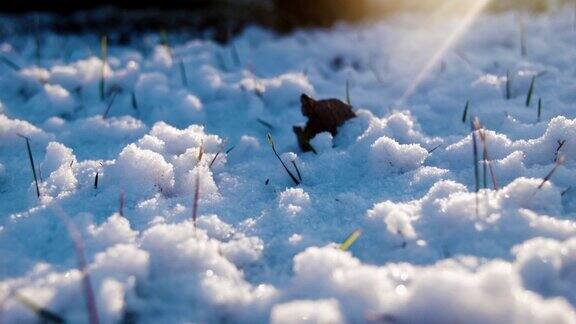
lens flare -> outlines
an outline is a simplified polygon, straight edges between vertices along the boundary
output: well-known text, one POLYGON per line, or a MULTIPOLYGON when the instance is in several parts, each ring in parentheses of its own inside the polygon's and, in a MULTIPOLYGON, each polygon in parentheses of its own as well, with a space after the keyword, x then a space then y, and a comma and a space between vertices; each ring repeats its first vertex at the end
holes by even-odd
MULTIPOLYGON (((465 15, 457 28, 451 32, 432 57, 426 64, 419 74, 416 77, 413 82, 411 82, 399 101, 400 104, 404 103, 418 88, 423 81, 427 78, 430 73, 438 64, 446 54, 471 26, 490 2, 492 0, 478 0, 476 1, 472 1, 469 8, 465 11, 465 15)), ((441 7, 441 11, 446 11, 449 7, 449 5, 441 7)))

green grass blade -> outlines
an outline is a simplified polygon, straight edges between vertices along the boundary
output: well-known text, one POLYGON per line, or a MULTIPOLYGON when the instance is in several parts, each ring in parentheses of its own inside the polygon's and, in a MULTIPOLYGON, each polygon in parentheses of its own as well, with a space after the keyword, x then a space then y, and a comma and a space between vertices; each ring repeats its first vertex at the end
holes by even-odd
POLYGON ((535 87, 536 75, 532 77, 532 78, 528 92, 526 102, 526 107, 528 107, 531 105, 531 101, 533 96, 534 89, 535 87))
POLYGON ((462 118, 462 122, 465 123, 466 123, 466 121, 468 114, 470 106, 470 100, 467 100, 464 110, 462 118))
POLYGON ((360 236, 362 232, 362 230, 361 229, 357 229, 351 233, 344 241, 340 246, 340 250, 345 251, 347 251, 355 242, 360 236))

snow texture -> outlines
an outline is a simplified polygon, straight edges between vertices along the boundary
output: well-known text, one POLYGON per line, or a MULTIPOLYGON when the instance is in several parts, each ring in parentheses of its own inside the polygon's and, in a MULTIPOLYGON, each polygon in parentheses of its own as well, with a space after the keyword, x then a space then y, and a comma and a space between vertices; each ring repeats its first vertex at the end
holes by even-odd
POLYGON ((358 323, 367 322, 416 323, 576 323, 576 119, 574 82, 576 53, 573 11, 567 9, 540 13, 502 12, 482 15, 431 69, 424 69, 447 36, 462 23, 463 15, 431 16, 425 13, 407 13, 362 25, 303 31, 281 36, 250 27, 226 46, 178 33, 169 34, 171 49, 160 45, 159 35, 150 34, 121 46, 111 34, 107 61, 100 60, 97 37, 41 33, 40 49, 31 36, 15 35, 0 40, 0 66, 0 321, 7 323, 34 323, 40 320, 23 298, 72 322, 87 322, 82 270, 78 267, 74 239, 80 237, 101 323, 182 323, 358 323), (317 153, 300 151, 291 126, 307 122, 300 112, 299 95, 346 100, 346 83, 357 116, 340 127, 336 136, 322 132, 310 141, 317 153), (272 133, 280 159, 302 184, 293 183, 267 142, 266 133, 272 133), (347 252, 338 245, 358 227, 364 231, 347 252), (40 194, 38 198, 24 136, 30 139, 40 194), (527 53, 521 56, 518 18, 523 21, 527 53), (485 129, 471 133, 470 122, 477 117, 485 129), (536 80, 532 99, 526 107, 528 89, 534 76, 536 80), (416 80, 421 81, 409 96, 402 96, 416 80), (99 96, 103 70, 105 99, 99 96), (479 152, 476 167, 473 155, 474 144, 479 152), (471 104, 462 123, 466 100, 471 104), (556 167, 548 181, 543 180, 556 167))

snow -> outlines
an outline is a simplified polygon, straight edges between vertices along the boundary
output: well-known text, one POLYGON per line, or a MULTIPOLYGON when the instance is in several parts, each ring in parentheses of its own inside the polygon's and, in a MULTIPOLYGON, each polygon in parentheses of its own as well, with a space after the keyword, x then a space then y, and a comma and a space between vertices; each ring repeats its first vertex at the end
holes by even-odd
POLYGON ((576 189, 576 114, 574 110, 574 19, 570 9, 530 15, 520 12, 487 13, 480 17, 408 98, 401 98, 448 34, 458 26, 461 16, 431 17, 425 13, 407 13, 356 26, 340 25, 324 30, 301 30, 280 37, 260 28, 249 28, 227 45, 170 33, 172 49, 157 45, 158 35, 146 35, 123 46, 111 41, 105 68, 106 99, 102 102, 99 90, 103 62, 98 56, 97 37, 87 35, 65 36, 45 32, 39 61, 33 38, 18 34, 1 40, 0 55, 23 67, 17 71, 0 62, 0 322, 37 323, 38 317, 21 301, 23 297, 71 322, 87 322, 82 274, 66 219, 79 231, 100 320, 107 323, 135 320, 144 323, 224 322, 255 323, 360 323, 365 321, 424 323, 576 323, 576 189), (346 83, 357 117, 346 122, 335 136, 324 131, 310 140, 317 153, 300 151, 291 126, 305 124, 299 101, 302 92, 317 99, 346 98, 346 83), (300 185, 295 185, 267 143, 266 134, 271 132, 279 156, 290 171, 303 177, 300 185), (520 56, 517 16, 523 15, 527 38, 528 56, 520 56), (38 199, 24 137, 29 137, 41 194, 38 199), (347 252, 337 248, 358 227, 363 233, 347 252), (526 95, 533 76, 537 76, 532 104, 526 107, 526 95), (479 150, 479 184, 475 184, 474 137, 479 150), (486 129, 471 136, 470 121, 477 117, 486 129), (490 165, 484 165, 481 135, 485 136, 490 165), (504 98, 510 70, 512 99, 504 98), (462 115, 467 99, 471 103, 465 123, 462 115), (537 115, 539 98, 543 103, 540 120, 537 115), (557 166, 549 181, 542 181, 557 166))
POLYGON ((331 299, 327 300, 321 300, 315 301, 301 300, 275 305, 272 311, 270 321, 272 323, 278 324, 303 323, 344 323, 344 320, 339 309, 338 301, 331 299))

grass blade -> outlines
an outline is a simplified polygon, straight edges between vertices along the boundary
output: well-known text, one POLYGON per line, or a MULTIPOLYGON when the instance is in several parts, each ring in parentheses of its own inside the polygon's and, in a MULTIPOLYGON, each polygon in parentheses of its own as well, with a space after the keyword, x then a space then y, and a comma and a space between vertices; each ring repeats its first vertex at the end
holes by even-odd
POLYGON ((554 162, 557 162, 560 157, 561 157, 560 152, 560 151, 564 146, 566 142, 566 140, 558 140, 557 143, 558 143, 558 147, 556 148, 554 158, 554 162))
POLYGON ((35 53, 35 57, 36 63, 39 67, 40 64, 41 56, 41 47, 40 26, 39 18, 38 14, 34 14, 34 33, 35 53))
POLYGON ((131 98, 131 103, 132 107, 134 110, 138 110, 138 102, 137 100, 135 91, 132 91, 131 98))
POLYGON ((298 177, 299 181, 302 182, 302 178, 301 173, 297 165, 293 159, 291 162, 295 169, 298 177))
POLYGON ((357 229, 351 233, 344 241, 340 246, 339 249, 343 251, 347 251, 355 242, 360 236, 362 234, 362 230, 361 229, 357 229))
POLYGON ((480 189, 479 169, 478 164, 479 161, 478 156, 477 141, 475 128, 473 122, 471 122, 472 128, 472 136, 473 152, 474 174, 475 185, 476 201, 476 215, 478 218, 479 212, 479 198, 478 194, 480 189))
POLYGON ((21 70, 21 67, 17 64, 12 61, 5 56, 4 55, 0 55, 0 61, 13 70, 17 72, 21 70))
POLYGON ((32 170, 35 183, 36 191, 38 199, 40 197, 40 193, 37 174, 30 144, 30 139, 23 135, 19 134, 17 135, 25 139, 26 143, 27 151, 31 168, 32 170))
POLYGON ((239 53, 236 45, 234 41, 231 41, 231 51, 234 63, 237 66, 241 66, 241 61, 239 53))
POLYGON ((100 96, 101 101, 104 101, 106 96, 105 89, 106 67, 107 63, 108 51, 108 43, 107 36, 102 36, 100 41, 101 57, 102 66, 99 86, 100 96))
POLYGON ((204 153, 204 148, 203 141, 202 139, 200 146, 199 145, 199 150, 197 158, 198 163, 200 163, 203 157, 204 153))
POLYGON ((565 160, 564 156, 559 156, 552 170, 548 173, 540 184, 537 188, 537 190, 539 190, 543 187, 545 183, 549 181, 550 179, 561 165, 563 164, 565 160))
POLYGON ((196 223, 198 212, 199 201, 200 187, 200 170, 198 169, 196 173, 195 186, 195 190, 193 199, 192 212, 192 218, 194 226, 195 227, 196 227, 196 223))
POLYGON ((65 226, 72 241, 76 256, 78 267, 83 275, 82 280, 82 285, 88 316, 89 324, 100 324, 97 308, 97 305, 86 259, 84 243, 79 230, 66 214, 59 206, 55 206, 53 209, 65 226))
POLYGON ((270 130, 271 131, 275 130, 274 129, 274 126, 268 122, 260 118, 258 118, 256 119, 258 123, 259 123, 270 130))
POLYGON ((428 154, 431 154, 439 148, 443 146, 443 144, 438 144, 438 145, 428 151, 428 154))
POLYGON ((186 68, 186 67, 184 62, 182 58, 179 62, 180 72, 181 79, 182 83, 185 88, 188 88, 188 82, 186 68))
POLYGON ((491 175, 491 179, 494 187, 494 190, 498 190, 498 184, 496 176, 492 166, 491 160, 489 156, 488 149, 487 138, 486 133, 481 124, 478 118, 476 118, 474 124, 477 131, 480 137, 480 140, 483 146, 483 169, 484 175, 483 173, 484 189, 488 188, 487 187, 487 166, 491 175))
POLYGON ((107 119, 109 113, 118 93, 118 91, 114 91, 114 92, 109 102, 105 111, 102 116, 103 119, 107 119))
POLYGON ((292 180, 295 184, 295 185, 299 185, 300 183, 296 177, 294 175, 287 167, 280 157, 276 150, 274 142, 271 134, 269 132, 267 135, 267 140, 273 151, 276 156, 292 180))
POLYGON ((542 98, 539 98, 538 103, 537 120, 537 122, 540 122, 541 120, 542 107, 543 105, 542 98))
POLYGON ((212 167, 218 157, 222 151, 223 150, 219 150, 215 155, 211 162, 210 161, 209 168, 213 168, 212 167))
POLYGON ((119 200, 119 214, 120 216, 124 216, 125 197, 124 191, 120 191, 119 200))
POLYGON ((534 75, 531 80, 530 86, 528 92, 526 102, 526 107, 528 107, 530 106, 533 95, 534 89, 535 87, 536 75, 534 75))
POLYGON ((65 323, 65 320, 59 315, 37 304, 31 300, 19 293, 15 293, 15 298, 23 305, 30 310, 40 319, 42 323, 65 323))
POLYGON ((466 123, 466 121, 470 106, 470 101, 469 98, 466 102, 466 103, 463 114, 462 118, 462 122, 465 123, 466 123))
POLYGON ((522 57, 526 57, 527 55, 527 50, 526 33, 524 20, 523 20, 521 16, 519 22, 520 43, 521 55, 522 57))
POLYGON ((172 52, 172 51, 166 30, 162 29, 160 32, 160 44, 165 47, 169 54, 171 58, 173 57, 172 52))
POLYGON ((512 98, 512 82, 513 82, 512 78, 513 78, 510 70, 508 68, 507 72, 506 85, 506 99, 509 100, 512 98))
POLYGON ((351 106, 350 89, 350 83, 348 78, 346 81, 346 103, 351 106))

